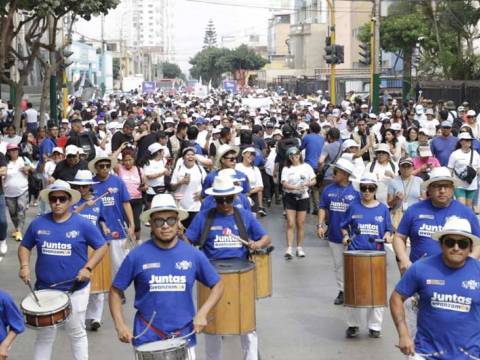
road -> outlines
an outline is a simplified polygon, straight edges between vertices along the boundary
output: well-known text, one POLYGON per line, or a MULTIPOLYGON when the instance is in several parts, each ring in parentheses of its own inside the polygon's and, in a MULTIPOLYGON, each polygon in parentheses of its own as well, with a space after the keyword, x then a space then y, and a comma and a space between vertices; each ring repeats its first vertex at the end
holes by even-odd
MULTIPOLYGON (((370 339, 365 324, 361 329, 359 338, 346 340, 344 335, 346 327, 343 307, 333 305, 333 300, 336 295, 332 261, 329 250, 325 241, 321 241, 314 235, 316 219, 308 214, 305 247, 307 257, 303 259, 296 258, 288 262, 283 259, 285 236, 285 222, 281 213, 281 209, 277 207, 262 221, 269 233, 276 249, 273 253, 273 297, 257 301, 257 328, 262 359, 288 360, 292 359, 317 360, 352 359, 388 360, 405 359, 395 347, 397 339, 393 323, 387 308, 385 312, 383 336, 379 339, 370 339)), ((108 310, 106 307, 103 326, 95 333, 89 333, 89 343, 90 359, 133 359, 133 351, 131 346, 118 342, 108 310)), ((28 288, 21 283, 18 277, 18 261, 16 255, 17 243, 9 238, 9 252, 0 264, 2 288, 11 294, 18 303, 27 295, 28 288)), ((18 360, 32 359, 35 330, 27 329, 25 333, 18 338, 13 347, 9 359, 18 360)), ((69 343, 63 331, 59 331, 53 353, 53 360, 71 359, 69 343)), ((225 359, 234 360, 240 359, 240 350, 238 336, 226 340, 225 359)), ((390 293, 399 276, 393 257, 388 256, 388 284, 390 293)), ((134 313, 132 305, 133 292, 129 289, 125 311, 127 318, 132 319, 134 313)), ((200 334, 197 349, 197 359, 204 360, 203 339, 200 334)), ((28 219, 36 215, 37 208, 29 208, 28 219)), ((144 228, 142 234, 148 234, 144 228)))

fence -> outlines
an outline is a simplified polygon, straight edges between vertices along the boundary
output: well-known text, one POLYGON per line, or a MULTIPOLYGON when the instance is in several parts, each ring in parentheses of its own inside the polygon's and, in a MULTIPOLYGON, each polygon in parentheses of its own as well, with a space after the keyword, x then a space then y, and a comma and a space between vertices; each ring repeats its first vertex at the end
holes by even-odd
POLYGON ((441 100, 445 101, 452 100, 456 106, 460 105, 462 102, 467 101, 470 103, 470 107, 476 109, 480 109, 480 81, 473 80, 471 81, 451 80, 439 81, 424 81, 420 80, 418 83, 417 89, 421 89, 423 92, 422 96, 431 99, 435 102, 441 100))

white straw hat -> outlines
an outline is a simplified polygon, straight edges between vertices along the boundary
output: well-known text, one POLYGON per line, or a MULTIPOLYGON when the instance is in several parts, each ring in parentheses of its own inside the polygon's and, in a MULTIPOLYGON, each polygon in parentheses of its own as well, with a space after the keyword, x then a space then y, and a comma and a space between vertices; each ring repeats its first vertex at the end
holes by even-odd
POLYGON ((184 220, 189 216, 188 212, 176 206, 175 200, 171 194, 158 194, 153 197, 150 209, 143 211, 140 215, 140 220, 146 223, 150 221, 151 214, 158 212, 173 211, 177 213, 179 217, 179 220, 184 220))
POLYGON ((97 163, 103 161, 110 161, 111 163, 111 168, 113 169, 115 165, 116 161, 113 159, 109 157, 105 156, 100 156, 102 157, 97 157, 91 160, 88 164, 88 169, 94 174, 96 174, 97 173, 96 166, 97 163))
POLYGON ((460 184, 459 180, 453 177, 450 171, 447 167, 436 167, 438 168, 433 168, 431 172, 430 173, 430 178, 422 183, 422 189, 425 190, 427 189, 429 185, 435 182, 444 181, 451 181, 454 187, 460 184))
POLYGON ((442 231, 437 232, 432 235, 432 239, 436 240, 440 240, 440 238, 446 235, 460 235, 469 238, 474 243, 480 244, 480 238, 472 234, 471 223, 466 219, 455 216, 452 216, 447 219, 442 231))
POLYGON ((334 167, 347 173, 351 175, 351 177, 355 177, 354 172, 354 166, 352 162, 345 158, 342 158, 342 157, 338 159, 335 164, 333 164, 334 167))
POLYGON ((243 191, 242 187, 235 185, 232 178, 227 176, 217 176, 214 180, 212 187, 205 190, 206 195, 219 196, 225 196, 234 195, 243 191))
POLYGON ((77 203, 81 199, 81 194, 76 190, 72 189, 69 183, 65 181, 58 179, 54 183, 50 184, 47 188, 42 190, 39 195, 41 199, 46 203, 49 203, 49 193, 57 191, 62 191, 70 195, 71 199, 70 203, 73 204, 77 203))
POLYGON ((72 185, 91 185, 99 183, 95 181, 94 182, 92 172, 88 170, 78 170, 73 181, 68 181, 72 185))

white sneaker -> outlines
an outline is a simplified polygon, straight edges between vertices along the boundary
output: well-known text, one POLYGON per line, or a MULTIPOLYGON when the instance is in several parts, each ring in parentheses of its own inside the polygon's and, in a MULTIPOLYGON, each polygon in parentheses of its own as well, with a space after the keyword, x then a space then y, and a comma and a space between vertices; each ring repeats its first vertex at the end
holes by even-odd
POLYGON ((305 253, 302 247, 297 247, 296 252, 296 256, 299 257, 305 257, 305 253))
POLYGON ((288 247, 286 251, 284 256, 286 260, 291 260, 293 258, 292 253, 292 248, 290 247, 288 247))
POLYGON ((7 252, 8 247, 7 246, 7 241, 5 240, 1 241, 0 242, 0 255, 5 255, 7 252))

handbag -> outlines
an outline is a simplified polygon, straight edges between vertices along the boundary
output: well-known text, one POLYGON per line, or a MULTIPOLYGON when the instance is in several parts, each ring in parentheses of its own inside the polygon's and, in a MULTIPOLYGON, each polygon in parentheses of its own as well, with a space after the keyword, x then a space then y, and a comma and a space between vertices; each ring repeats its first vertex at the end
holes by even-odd
POLYGON ((461 180, 469 184, 471 184, 477 175, 477 171, 471 166, 473 161, 474 152, 471 149, 471 153, 469 165, 467 165, 463 171, 459 173, 455 170, 454 171, 457 177, 461 180))

